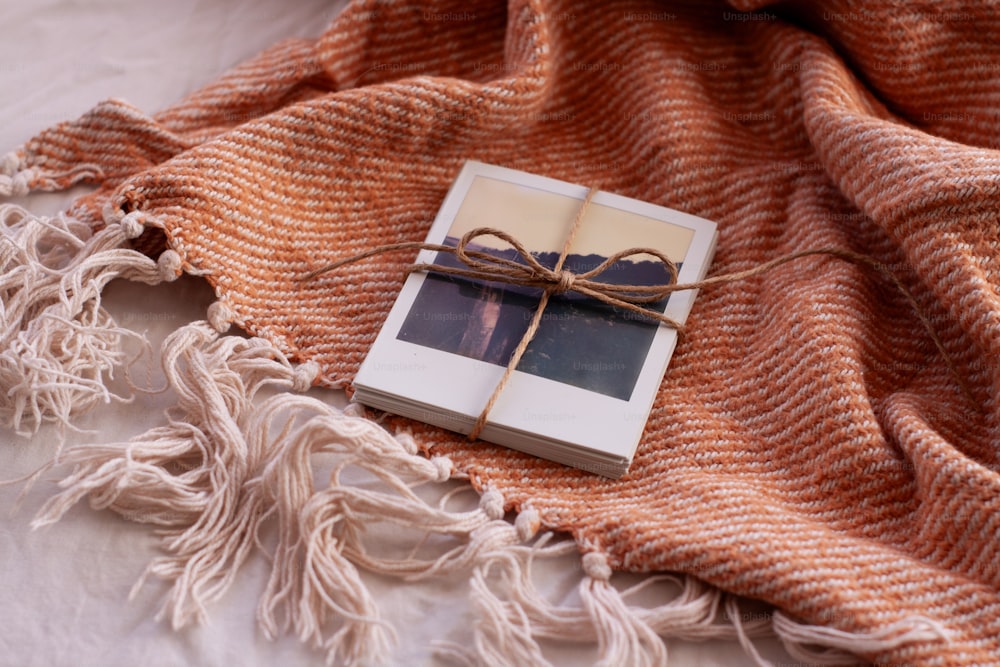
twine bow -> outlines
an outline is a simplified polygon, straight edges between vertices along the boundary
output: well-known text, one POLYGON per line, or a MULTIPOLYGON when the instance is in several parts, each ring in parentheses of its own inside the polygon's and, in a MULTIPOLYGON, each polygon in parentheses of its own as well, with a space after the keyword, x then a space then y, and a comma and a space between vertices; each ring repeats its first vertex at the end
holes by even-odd
POLYGON ((452 275, 477 280, 498 282, 508 285, 540 289, 552 296, 573 292, 659 321, 678 330, 682 325, 654 309, 642 306, 662 301, 675 289, 679 269, 664 253, 651 248, 632 248, 615 253, 590 270, 578 274, 559 267, 549 268, 539 262, 524 245, 508 233, 495 228, 481 227, 468 231, 455 246, 435 246, 439 251, 450 252, 468 268, 455 267, 431 263, 419 263, 408 267, 408 272, 429 272, 452 275), (666 283, 649 285, 625 284, 611 284, 596 279, 618 262, 638 255, 652 255, 665 269, 669 277, 666 283), (492 236, 505 242, 515 250, 521 262, 468 248, 475 240, 486 236, 492 236))

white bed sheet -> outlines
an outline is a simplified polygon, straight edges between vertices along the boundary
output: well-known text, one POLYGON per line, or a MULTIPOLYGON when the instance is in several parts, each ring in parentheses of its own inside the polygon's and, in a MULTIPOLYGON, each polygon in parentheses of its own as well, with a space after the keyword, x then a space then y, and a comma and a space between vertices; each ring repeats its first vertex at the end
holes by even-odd
MULTIPOLYGON (((255 622, 256 605, 269 571, 262 554, 254 554, 225 598, 209 609, 209 624, 175 631, 155 617, 167 586, 152 578, 130 603, 127 594, 150 560, 159 554, 157 538, 148 527, 79 504, 55 525, 32 533, 28 521, 56 489, 50 473, 26 495, 18 512, 0 515, 0 665, 30 666, 203 665, 322 665, 322 654, 288 636, 272 642, 264 639, 255 622)), ((74 118, 109 96, 121 97, 151 113, 218 76, 223 70, 286 36, 317 36, 343 4, 324 0, 175 0, 166 3, 153 0, 42 0, 0 5, 0 154, 59 121, 74 118)), ((467 572, 409 585, 365 575, 386 619, 397 628, 398 640, 392 665, 437 664, 428 648, 432 639, 448 639, 471 647, 467 572)), ((122 322, 147 334, 154 345, 182 323, 203 318, 213 295, 205 282, 186 276, 176 283, 156 288, 117 282, 108 287, 106 305, 122 322)), ((162 409, 170 403, 170 395, 140 396, 134 404, 104 406, 80 420, 92 433, 68 435, 66 444, 122 441, 162 421, 162 409)), ((59 444, 56 428, 46 427, 30 440, 0 431, 0 479, 10 479, 32 471, 50 459, 59 444)), ((754 665, 735 641, 670 642, 670 665, 754 665)), ((580 573, 578 557, 570 556, 542 566, 537 582, 556 602, 571 598, 580 573)), ((555 665, 590 664, 593 648, 550 643, 546 653, 555 665)), ((71 193, 31 195, 18 201, 35 212, 52 213, 64 206, 79 189, 71 193)), ((780 665, 797 665, 774 640, 756 640, 762 655, 780 665)), ((21 485, 0 487, 0 507, 12 507, 21 485)), ((337 392, 312 391, 332 403, 344 399, 337 392)), ((626 575, 616 575, 614 582, 629 581, 626 575)))

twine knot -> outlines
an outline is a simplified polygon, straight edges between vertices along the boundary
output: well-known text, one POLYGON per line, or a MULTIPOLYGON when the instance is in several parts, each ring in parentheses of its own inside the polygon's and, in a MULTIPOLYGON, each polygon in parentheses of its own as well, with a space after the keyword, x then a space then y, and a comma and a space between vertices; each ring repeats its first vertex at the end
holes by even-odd
POLYGON ((572 272, 566 270, 562 270, 556 276, 558 280, 551 289, 552 295, 559 295, 570 291, 573 289, 576 277, 572 272))

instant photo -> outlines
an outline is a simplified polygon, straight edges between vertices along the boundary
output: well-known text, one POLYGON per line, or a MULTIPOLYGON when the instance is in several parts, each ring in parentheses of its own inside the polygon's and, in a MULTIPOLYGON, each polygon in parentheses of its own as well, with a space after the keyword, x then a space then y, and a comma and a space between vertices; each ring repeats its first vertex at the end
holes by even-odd
MULTIPOLYGON (((570 291, 549 298, 537 331, 493 411, 481 438, 615 477, 627 469, 676 339, 676 332, 653 318, 570 291)), ((503 373, 538 308, 542 294, 540 289, 430 271, 411 274, 355 382, 356 401, 467 433, 503 373)), ((676 264, 677 275, 651 254, 635 254, 612 263, 593 280, 617 285, 658 285, 699 280, 707 269, 715 243, 715 223, 675 211, 599 191, 587 205, 561 268, 577 275, 593 270, 615 253, 634 248, 653 248, 676 264)), ((455 247, 464 234, 478 228, 496 228, 516 238, 541 265, 554 269, 589 188, 470 161, 460 173, 428 235, 427 242, 455 247)), ((515 248, 495 236, 481 235, 466 248, 501 259, 526 264, 515 248)), ((686 290, 644 307, 683 322, 695 295, 686 290)), ((464 265, 452 253, 423 251, 416 261, 464 269, 464 265)))

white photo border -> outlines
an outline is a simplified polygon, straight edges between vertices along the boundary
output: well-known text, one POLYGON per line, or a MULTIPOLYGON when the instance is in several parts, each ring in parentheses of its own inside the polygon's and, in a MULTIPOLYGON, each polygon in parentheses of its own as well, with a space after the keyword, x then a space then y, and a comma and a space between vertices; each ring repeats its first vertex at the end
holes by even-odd
MULTIPOLYGON (((658 326, 629 400, 623 400, 516 370, 490 413, 487 427, 482 434, 486 440, 505 430, 531 434, 533 440, 543 439, 596 452, 603 456, 630 462, 677 341, 677 332, 665 325, 658 326)), ((428 417, 436 410, 477 417, 504 373, 504 367, 396 339, 427 274, 411 273, 355 379, 355 385, 402 398, 427 407, 428 417)), ((471 160, 465 164, 448 193, 428 233, 426 242, 442 244, 474 180, 481 177, 539 189, 582 201, 590 191, 588 187, 471 160)), ((594 195, 592 203, 619 209, 692 230, 694 234, 678 275, 678 283, 694 282, 703 277, 713 256, 717 231, 714 222, 667 208, 602 191, 594 195)), ((673 293, 663 314, 679 322, 685 322, 696 296, 694 290, 673 293)), ((416 258, 417 263, 433 263, 437 252, 423 249, 416 258)))

